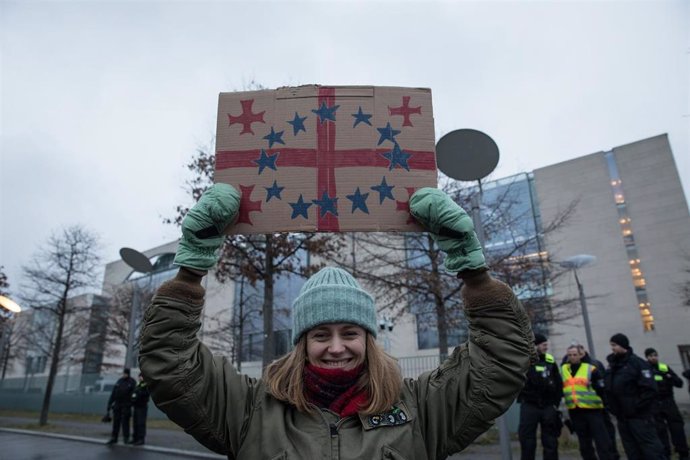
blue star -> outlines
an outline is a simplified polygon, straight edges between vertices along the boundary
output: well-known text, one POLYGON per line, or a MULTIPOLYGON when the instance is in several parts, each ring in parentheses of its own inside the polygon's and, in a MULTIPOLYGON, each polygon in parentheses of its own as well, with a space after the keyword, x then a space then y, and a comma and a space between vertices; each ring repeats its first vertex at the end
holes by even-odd
POLYGON ((386 198, 394 199, 392 193, 392 189, 396 186, 389 186, 386 182, 385 176, 384 175, 381 184, 376 186, 372 186, 371 189, 379 193, 379 201, 381 205, 386 198))
POLYGON ((338 197, 330 198, 326 191, 323 191, 321 199, 312 200, 313 203, 318 205, 320 209, 320 217, 324 217, 327 212, 330 212, 333 216, 338 216, 337 207, 336 209, 338 197))
POLYGON ((304 125, 304 121, 308 118, 306 116, 304 117, 299 117, 298 113, 296 112, 295 111, 295 115, 292 121, 288 120, 287 123, 291 124, 293 127, 293 135, 295 136, 301 131, 307 132, 306 131, 306 129, 304 125))
POLYGON ((285 187, 279 187, 276 180, 274 180, 273 185, 270 187, 263 187, 266 189, 267 193, 266 202, 269 202, 272 197, 275 197, 282 201, 280 194, 285 187))
POLYGON ((413 155, 403 151, 396 142, 392 150, 388 152, 380 154, 390 161, 389 170, 393 170, 397 164, 408 171, 410 170, 407 160, 413 155))
POLYGON ((261 149, 260 155, 259 159, 252 161, 259 166, 259 170, 258 174, 260 175, 266 167, 267 167, 275 171, 277 171, 276 165, 276 161, 280 153, 278 151, 272 155, 267 155, 264 149, 261 149))
POLYGON ((377 128, 377 129, 381 135, 377 145, 381 145, 385 140, 389 140, 396 143, 395 136, 402 131, 392 129, 389 121, 386 126, 387 127, 381 128, 377 128))
POLYGON ((369 212, 366 203, 369 193, 361 194, 359 186, 358 186, 354 194, 346 195, 347 198, 352 201, 352 213, 354 213, 356 209, 361 209, 365 213, 369 214, 369 212))
POLYGON ((339 107, 338 105, 331 107, 327 107, 325 100, 318 110, 313 110, 311 111, 319 116, 319 120, 322 124, 326 120, 336 121, 335 112, 339 107))
POLYGON ((355 119, 353 126, 353 128, 357 126, 360 122, 364 123, 370 126, 372 126, 372 125, 369 119, 372 117, 372 114, 364 114, 360 105, 359 108, 358 113, 355 113, 351 115, 356 118, 355 119))
POLYGON ((267 135, 263 137, 263 139, 267 139, 269 142, 269 148, 271 148, 272 147, 274 143, 279 143, 285 145, 284 141, 282 140, 282 136, 284 132, 285 131, 281 131, 277 133, 275 132, 273 127, 271 127, 271 132, 267 135))
POLYGON ((295 219, 298 216, 302 215, 306 219, 308 219, 308 214, 307 209, 313 204, 304 202, 302 194, 300 194, 298 201, 294 203, 289 203, 293 210, 292 214, 291 219, 295 219))

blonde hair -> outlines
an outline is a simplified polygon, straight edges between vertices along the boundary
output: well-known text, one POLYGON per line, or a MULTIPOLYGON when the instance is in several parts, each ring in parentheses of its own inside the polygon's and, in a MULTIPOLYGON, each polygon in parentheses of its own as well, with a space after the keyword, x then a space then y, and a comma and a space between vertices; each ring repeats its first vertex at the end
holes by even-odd
MULTIPOLYGON (((366 390, 369 396, 367 404, 360 408, 359 412, 365 415, 370 415, 389 411, 393 405, 399 401, 402 387, 402 377, 396 360, 381 350, 372 335, 367 332, 366 337, 366 344, 365 363, 363 372, 356 384, 360 388, 366 390)), ((265 370, 263 377, 268 393, 277 399, 295 406, 300 412, 316 413, 316 407, 307 400, 305 393, 303 371, 307 362, 306 341, 306 334, 303 334, 291 352, 271 363, 265 370)))

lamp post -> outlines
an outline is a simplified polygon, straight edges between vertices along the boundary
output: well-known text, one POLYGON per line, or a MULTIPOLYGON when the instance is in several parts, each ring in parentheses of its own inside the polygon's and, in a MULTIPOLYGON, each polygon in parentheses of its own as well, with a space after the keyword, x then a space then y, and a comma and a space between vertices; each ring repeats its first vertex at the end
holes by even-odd
POLYGON ((557 263, 560 267, 573 271, 578 290, 580 303, 582 312, 588 347, 588 351, 592 358, 596 357, 594 346, 585 295, 583 286, 579 279, 577 272, 577 269, 593 263, 596 261, 596 257, 591 255, 583 254, 570 257, 562 261, 557 263))
MULTIPOLYGON (((140 308, 140 295, 138 286, 135 286, 132 291, 132 300, 129 317, 129 324, 127 348, 125 360, 125 367, 130 369, 134 367, 133 358, 133 351, 135 340, 135 329, 136 313, 140 308)), ((122 259, 126 264, 137 272, 144 273, 149 275, 149 282, 153 271, 153 267, 147 256, 140 252, 130 248, 124 247, 119 250, 122 259)))

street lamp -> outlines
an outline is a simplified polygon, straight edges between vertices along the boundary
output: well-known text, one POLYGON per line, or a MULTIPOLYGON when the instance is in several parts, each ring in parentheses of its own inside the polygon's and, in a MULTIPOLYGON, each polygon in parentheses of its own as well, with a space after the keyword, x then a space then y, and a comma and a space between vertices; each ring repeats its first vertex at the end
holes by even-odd
MULTIPOLYGON (((149 275, 149 283, 153 270, 153 266, 147 256, 140 252, 130 248, 122 247, 119 252, 122 259, 126 264, 137 272, 144 273, 149 275)), ((132 296, 132 300, 129 318, 129 324, 127 348, 125 360, 125 367, 130 369, 134 367, 133 358, 133 351, 135 340, 135 325, 136 313, 140 308, 140 296, 133 287, 132 296)), ((135 287, 138 292, 138 286, 135 286, 135 287)))
POLYGON ((9 317, 1 316, 2 320, 0 323, 1 328, 0 331, 0 361, 2 364, 2 373, 0 381, 4 382, 5 374, 9 360, 10 346, 10 337, 12 333, 13 325, 13 314, 21 313, 21 307, 16 303, 7 297, 0 295, 0 307, 10 312, 9 317))
POLYGON ((21 311, 21 307, 16 303, 10 299, 4 296, 0 295, 0 307, 1 307, 14 313, 20 313, 21 311))
POLYGON ((577 274, 577 269, 593 263, 596 261, 596 257, 591 255, 583 254, 579 254, 568 258, 562 261, 556 263, 561 267, 573 271, 579 294, 579 299, 582 311, 584 325, 585 329, 589 352, 592 358, 595 358, 595 353, 587 307, 583 286, 577 274))

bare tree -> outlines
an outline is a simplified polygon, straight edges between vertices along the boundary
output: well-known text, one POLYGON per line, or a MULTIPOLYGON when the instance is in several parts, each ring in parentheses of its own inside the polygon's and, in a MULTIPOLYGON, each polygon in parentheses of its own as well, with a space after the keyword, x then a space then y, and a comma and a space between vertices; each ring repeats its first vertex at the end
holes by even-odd
MULTIPOLYGON (((0 307, 0 365, 2 368, 0 381, 4 381, 7 370, 12 370, 13 364, 16 358, 20 357, 20 352, 19 345, 21 340, 16 321, 16 315, 17 314, 0 307)), ((7 276, 4 272, 4 267, 0 265, 0 295, 9 297, 9 289, 10 285, 7 276)))
POLYGON ((31 345, 38 348, 50 358, 50 368, 39 421, 40 426, 47 424, 53 387, 62 357, 83 346, 87 339, 89 306, 71 301, 76 295, 85 293, 88 288, 96 288, 100 259, 98 238, 81 226, 72 226, 50 237, 46 245, 39 250, 29 265, 23 268, 27 304, 32 305, 34 317, 31 345))
MULTIPOLYGON (((462 280, 445 272, 443 265, 444 256, 428 233, 390 234, 368 233, 355 235, 357 257, 345 262, 361 278, 366 280, 377 299, 377 304, 394 318, 406 313, 415 314, 419 329, 437 327, 439 352, 442 357, 448 354, 450 333, 454 331, 459 341, 464 339, 464 317, 460 295, 462 280)), ((495 276, 510 284, 518 292, 535 323, 566 319, 574 314, 574 309, 567 309, 565 303, 557 313, 546 297, 546 287, 552 277, 560 275, 549 270, 547 254, 541 246, 543 236, 564 225, 576 205, 575 201, 565 209, 551 222, 540 228, 535 223, 530 209, 525 207, 520 195, 509 186, 500 189, 485 201, 482 212, 482 224, 486 238, 485 250, 487 262, 495 276)), ((476 189, 459 187, 450 181, 443 186, 444 191, 465 209, 470 211, 476 189)))
MULTIPOLYGON (((215 276, 221 282, 244 279, 252 286, 261 285, 263 290, 263 301, 262 310, 264 339, 262 360, 264 368, 275 358, 274 331, 274 285, 277 278, 294 274, 307 277, 322 267, 318 264, 304 264, 304 254, 315 257, 330 257, 343 247, 343 241, 340 234, 325 235, 312 233, 274 233, 259 235, 232 235, 226 238, 221 257, 215 269, 215 276)), ((187 167, 193 174, 193 178, 185 183, 185 188, 196 202, 205 190, 212 184, 215 165, 215 154, 204 148, 199 148, 187 167)), ((174 217, 165 219, 165 223, 180 225, 190 207, 178 205, 174 217)))

